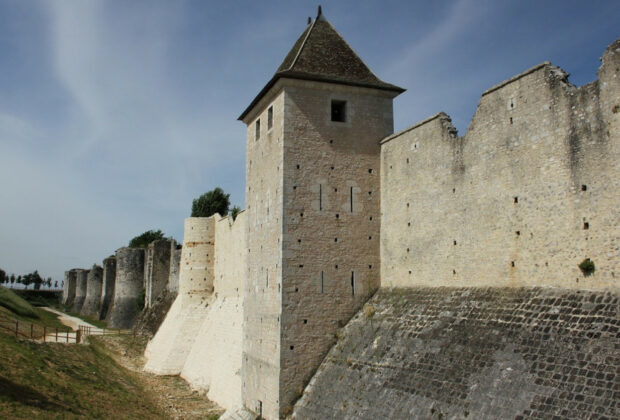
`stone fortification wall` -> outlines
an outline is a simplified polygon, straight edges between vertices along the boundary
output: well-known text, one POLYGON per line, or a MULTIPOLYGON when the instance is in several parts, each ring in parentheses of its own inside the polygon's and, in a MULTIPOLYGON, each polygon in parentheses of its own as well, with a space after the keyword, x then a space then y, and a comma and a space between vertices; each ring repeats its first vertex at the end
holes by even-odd
POLYGON ((103 260, 102 288, 101 307, 99 318, 102 320, 107 318, 109 308, 113 300, 116 274, 116 260, 115 256, 111 256, 103 260))
POLYGON ((168 283, 170 271, 171 240, 164 239, 155 241, 149 244, 146 250, 145 275, 145 308, 150 308, 152 304, 166 287, 168 283))
POLYGON ((95 264, 89 271, 87 277, 87 292, 85 300, 80 312, 79 314, 94 317, 98 317, 100 312, 103 276, 103 268, 95 264))
POLYGON ((114 290, 114 298, 109 310, 108 325, 114 328, 131 328, 139 312, 139 308, 137 301, 142 292, 145 254, 144 249, 138 248, 130 248, 127 247, 116 250, 116 278, 114 290))
POLYGON ((183 368, 202 324, 206 318, 210 304, 213 299, 215 226, 217 215, 207 218, 200 218, 194 217, 185 219, 183 244, 181 256, 179 279, 179 292, 160 328, 147 346, 145 353, 147 359, 145 369, 154 373, 163 374, 179 374, 183 368))
POLYGON ((546 62, 484 92, 465 137, 457 137, 447 115, 439 114, 382 141, 382 215, 381 238, 382 286, 410 287, 415 285, 488 286, 533 286, 546 285, 572 288, 603 289, 617 287, 619 265, 618 239, 620 235, 618 196, 620 189, 620 42, 616 41, 604 54, 598 81, 579 88, 568 84, 564 72, 546 62), (587 258, 594 262, 597 271, 586 277, 577 266, 587 258))
POLYGON ((620 414, 617 395, 620 384, 620 355, 617 351, 620 313, 619 296, 616 292, 589 292, 564 289, 518 288, 419 288, 413 289, 381 289, 338 335, 339 339, 326 358, 295 407, 293 418, 304 419, 342 418, 347 419, 489 419, 560 418, 564 419, 615 418, 620 414))
POLYGON ((283 169, 283 129, 284 93, 280 91, 277 96, 267 95, 256 108, 260 114, 248 116, 246 136, 246 200, 248 247, 247 278, 243 320, 243 353, 242 367, 244 406, 258 413, 261 405, 264 417, 277 416, 279 408, 280 330, 282 274, 282 255, 283 179, 281 174, 283 169), (272 106, 272 127, 267 126, 268 108, 272 106), (256 138, 256 119, 261 118, 260 137, 256 138))
POLYGON ((241 376, 243 324, 243 295, 245 280, 247 250, 246 235, 246 212, 240 212, 234 222, 230 216, 219 219, 215 224, 214 296, 215 300, 211 303, 209 311, 197 334, 196 340, 180 374, 195 388, 208 390, 208 397, 226 409, 233 410, 242 406, 242 380, 241 376))
POLYGON ((76 285, 75 298, 71 310, 74 312, 79 313, 81 310, 85 300, 87 292, 87 278, 89 270, 81 269, 75 269, 76 285))
POLYGON ((168 289, 170 292, 177 293, 178 291, 180 264, 182 249, 181 245, 178 245, 174 239, 171 243, 170 258, 170 269, 168 283, 168 289))
POLYGON ((74 269, 70 269, 72 270, 65 271, 65 274, 63 286, 63 290, 62 303, 68 307, 72 306, 75 298, 76 288, 76 273, 74 269))

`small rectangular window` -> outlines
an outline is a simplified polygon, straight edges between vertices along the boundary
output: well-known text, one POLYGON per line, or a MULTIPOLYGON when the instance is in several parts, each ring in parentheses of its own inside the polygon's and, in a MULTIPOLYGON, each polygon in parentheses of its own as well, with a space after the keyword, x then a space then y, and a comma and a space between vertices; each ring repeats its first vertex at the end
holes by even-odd
POLYGON ((267 115, 268 121, 268 129, 271 129, 273 125, 273 106, 270 106, 268 109, 268 117, 267 115))
POLYGON ((255 127, 255 138, 257 141, 260 137, 260 120, 259 118, 256 122, 255 127))
POLYGON ((337 122, 346 122, 346 101, 332 100, 331 105, 331 120, 337 122))

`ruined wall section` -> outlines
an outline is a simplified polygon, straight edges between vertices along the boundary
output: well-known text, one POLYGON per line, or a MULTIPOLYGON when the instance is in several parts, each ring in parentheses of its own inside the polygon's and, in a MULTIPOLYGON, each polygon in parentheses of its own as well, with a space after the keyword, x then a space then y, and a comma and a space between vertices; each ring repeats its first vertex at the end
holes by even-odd
POLYGON ((78 313, 81 311, 83 305, 86 298, 87 290, 87 282, 88 270, 82 269, 74 269, 76 278, 76 286, 75 297, 71 311, 78 313))
POLYGON ((147 263, 145 271, 145 308, 150 308, 152 304, 167 286, 169 280, 171 256, 171 245, 172 241, 167 239, 153 241, 149 244, 146 251, 147 255, 147 263))
POLYGON ((145 366, 146 370, 154 373, 172 375, 181 373, 184 365, 198 335, 201 326, 208 314, 213 298, 214 268, 215 224, 217 215, 206 218, 192 217, 185 219, 183 244, 181 255, 179 279, 179 292, 160 328, 147 346, 145 353, 147 360, 145 366))
POLYGON ((179 276, 181 255, 182 249, 181 251, 182 246, 173 240, 171 243, 170 256, 170 269, 168 281, 168 287, 167 285, 169 291, 176 294, 178 291, 179 276))
POLYGON ((606 52, 597 82, 578 88, 567 83, 565 72, 547 63, 543 63, 489 90, 483 95, 466 135, 462 138, 457 138, 447 116, 441 114, 384 140, 382 144, 382 285, 404 287, 420 285, 483 286, 528 286, 543 285, 573 288, 603 289, 617 287, 619 222, 616 193, 620 189, 618 116, 612 112, 620 102, 618 83, 618 54, 615 47, 606 52), (594 261, 597 271, 586 277, 577 267, 586 257, 594 261))
POLYGON ((247 262, 247 239, 246 212, 239 213, 233 222, 231 215, 221 218, 215 223, 214 300, 210 306, 210 310, 201 326, 194 344, 181 373, 182 377, 188 381, 192 387, 208 391, 208 398, 230 411, 242 407, 242 379, 241 375, 242 359, 243 313, 243 299, 247 262))
POLYGON ((247 125, 246 183, 246 205, 248 253, 247 258, 247 283, 245 293, 243 328, 242 390, 244 406, 257 413, 262 410, 263 416, 276 419, 279 415, 280 323, 282 278, 281 271, 282 250, 283 148, 283 126, 284 94, 280 88, 281 80, 261 101, 244 121, 247 125), (272 127, 268 123, 269 108, 272 108, 272 127), (258 138, 256 132, 257 120, 260 120, 258 138))
POLYGON ((99 316, 100 320, 106 319, 111 304, 113 300, 116 275, 116 260, 115 256, 111 256, 103 260, 102 288, 101 305, 101 310, 99 316))
POLYGON ((108 325, 113 328, 130 328, 132 327, 139 312, 139 306, 137 302, 142 292, 145 255, 145 250, 141 248, 133 248, 125 247, 116 250, 116 278, 114 292, 114 298, 109 312, 108 325))
POLYGON ((87 279, 87 292, 85 300, 80 312, 81 315, 95 317, 99 317, 102 290, 103 274, 103 268, 95 264, 88 272, 87 279))
POLYGON ((380 140, 393 131, 392 99, 395 94, 390 92, 313 82, 295 81, 292 86, 286 88, 284 138, 284 208, 281 371, 280 375, 281 415, 291 410, 289 404, 296 399, 334 342, 334 335, 380 285, 379 247, 380 241, 380 140), (332 121, 331 109, 333 100, 346 101, 344 122, 332 121))
POLYGON ((72 270, 65 271, 65 276, 63 286, 63 292, 62 303, 68 307, 72 306, 75 299, 76 287, 76 274, 75 269, 70 269, 72 270))

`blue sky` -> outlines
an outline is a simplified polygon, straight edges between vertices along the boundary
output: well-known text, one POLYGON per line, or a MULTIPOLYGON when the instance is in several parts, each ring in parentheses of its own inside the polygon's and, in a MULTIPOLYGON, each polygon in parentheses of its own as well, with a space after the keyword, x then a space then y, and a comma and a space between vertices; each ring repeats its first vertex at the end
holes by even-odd
MULTIPOLYGON (((190 212, 192 199, 218 185, 231 194, 232 203, 244 207, 245 159, 245 129, 237 117, 266 83, 306 25, 307 17, 316 15, 317 2, 303 1, 72 1, 0 0, 0 268, 20 275, 38 268, 40 274, 60 279, 64 270, 74 267, 90 267, 147 229, 159 229, 181 241, 183 220, 190 212)), ((570 81, 578 86, 595 80, 601 54, 620 34, 620 1, 496 1, 474 0, 446 1, 339 1, 322 1, 324 15, 380 78, 408 89, 395 102, 395 130, 402 129, 441 110, 451 115, 460 134, 464 134, 482 91, 546 59, 572 74, 570 81)))

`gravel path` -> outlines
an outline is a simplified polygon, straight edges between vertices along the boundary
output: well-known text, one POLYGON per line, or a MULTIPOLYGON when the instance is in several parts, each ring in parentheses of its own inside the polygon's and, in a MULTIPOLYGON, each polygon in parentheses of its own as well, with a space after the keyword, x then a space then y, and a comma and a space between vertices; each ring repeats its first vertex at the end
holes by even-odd
MULTIPOLYGON (((102 331, 100 328, 86 322, 79 318, 65 314, 65 313, 49 307, 42 307, 41 309, 51 312, 57 315, 60 322, 76 331, 81 326, 85 326, 90 327, 93 333, 97 333, 102 331)), ((68 333, 64 332, 57 334, 54 332, 46 335, 45 342, 71 343, 75 343, 76 339, 76 332, 70 332, 68 333)))

